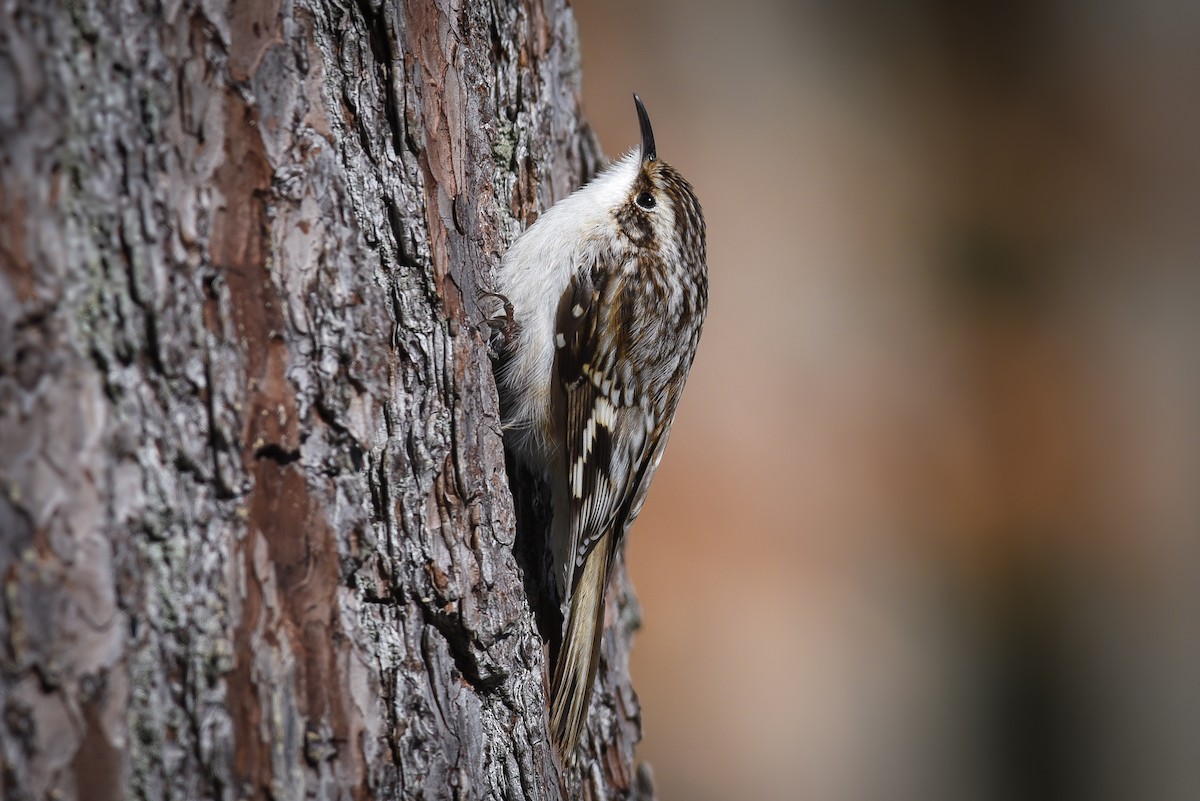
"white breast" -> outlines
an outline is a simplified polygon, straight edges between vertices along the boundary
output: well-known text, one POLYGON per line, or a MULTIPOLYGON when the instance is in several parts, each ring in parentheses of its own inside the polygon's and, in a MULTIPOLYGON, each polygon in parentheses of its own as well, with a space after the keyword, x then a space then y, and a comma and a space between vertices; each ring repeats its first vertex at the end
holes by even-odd
POLYGON ((545 441, 554 353, 555 317, 559 301, 575 271, 591 265, 613 247, 617 234, 614 211, 626 200, 637 172, 641 154, 636 150, 615 162, 592 181, 546 211, 519 237, 504 256, 497 280, 497 290, 511 301, 518 329, 516 351, 500 378, 502 392, 513 401, 504 427, 518 435, 519 445, 527 459, 543 457, 557 448, 558 443, 545 441))

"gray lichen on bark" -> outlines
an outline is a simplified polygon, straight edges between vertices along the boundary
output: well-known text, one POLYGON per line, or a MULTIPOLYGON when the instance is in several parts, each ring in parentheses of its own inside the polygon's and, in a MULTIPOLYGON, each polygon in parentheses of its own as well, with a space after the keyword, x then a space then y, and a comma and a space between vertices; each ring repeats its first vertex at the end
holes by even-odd
POLYGON ((21 2, 0 10, 0 575, 4 591, 0 630, 0 794, 7 798, 488 798, 630 797, 640 792, 630 770, 641 721, 625 664, 637 606, 620 573, 585 770, 563 777, 546 737, 544 648, 514 548, 515 524, 479 300, 501 255, 521 227, 597 168, 599 152, 579 109, 579 60, 573 20, 564 3, 170 2, 161 5, 78 0, 62 6, 21 2))

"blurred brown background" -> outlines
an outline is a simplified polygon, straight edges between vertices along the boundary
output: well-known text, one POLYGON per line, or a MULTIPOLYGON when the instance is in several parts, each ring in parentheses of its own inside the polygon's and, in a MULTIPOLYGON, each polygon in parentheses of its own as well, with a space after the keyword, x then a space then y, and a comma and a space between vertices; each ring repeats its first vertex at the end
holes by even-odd
POLYGON ((611 156, 637 143, 631 90, 640 92, 654 120, 660 154, 694 182, 707 214, 712 298, 708 327, 666 458, 628 551, 646 617, 631 666, 646 714, 642 756, 652 762, 663 801, 726 799, 853 801, 1064 799, 1195 801, 1200 787, 1200 5, 1170 2, 953 2, 585 1, 575 7, 583 44, 585 107, 611 156))

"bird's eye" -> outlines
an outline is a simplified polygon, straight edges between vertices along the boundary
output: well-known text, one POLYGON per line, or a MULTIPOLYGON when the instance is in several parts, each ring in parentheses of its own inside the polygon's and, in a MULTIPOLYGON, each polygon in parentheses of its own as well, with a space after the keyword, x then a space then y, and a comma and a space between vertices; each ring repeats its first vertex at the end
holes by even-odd
POLYGON ((644 192, 639 193, 635 201, 639 207, 648 210, 654 208, 657 202, 651 193, 643 191, 644 192))

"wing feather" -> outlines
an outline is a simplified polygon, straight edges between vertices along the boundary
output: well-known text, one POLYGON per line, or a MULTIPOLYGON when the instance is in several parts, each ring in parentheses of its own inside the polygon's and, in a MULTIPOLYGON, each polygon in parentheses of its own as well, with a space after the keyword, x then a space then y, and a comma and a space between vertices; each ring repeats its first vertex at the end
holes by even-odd
POLYGON ((636 485, 629 479, 643 473, 648 454, 647 411, 619 379, 627 374, 628 347, 623 335, 628 327, 620 317, 628 309, 612 281, 617 269, 580 270, 563 293, 556 319, 556 374, 564 414, 559 418, 563 424, 570 516, 569 570, 576 573, 605 532, 615 528, 618 539, 624 532, 623 511, 628 512, 636 485))

